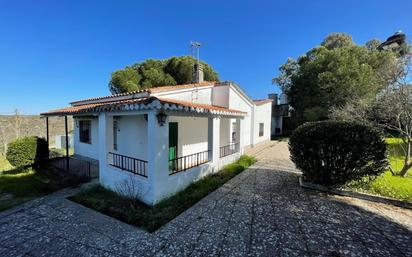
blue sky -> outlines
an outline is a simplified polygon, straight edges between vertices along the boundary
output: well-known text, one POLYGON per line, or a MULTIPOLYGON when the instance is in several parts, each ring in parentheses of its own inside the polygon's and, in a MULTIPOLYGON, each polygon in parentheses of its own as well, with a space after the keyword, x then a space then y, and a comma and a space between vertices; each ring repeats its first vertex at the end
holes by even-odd
POLYGON ((189 41, 195 40, 203 43, 200 54, 201 59, 212 65, 219 72, 221 80, 234 80, 253 98, 265 98, 269 92, 277 90, 270 81, 278 72, 278 67, 289 57, 297 57, 320 42, 329 32, 346 32, 352 35, 355 42, 362 44, 373 38, 385 39, 399 29, 408 34, 412 34, 412 1, 377 1, 296 1, 156 1, 10 1, 0 0, 0 114, 11 113, 16 107, 24 114, 34 114, 51 109, 66 106, 73 100, 109 94, 108 83, 111 72, 133 63, 149 58, 164 58, 190 54, 189 41))

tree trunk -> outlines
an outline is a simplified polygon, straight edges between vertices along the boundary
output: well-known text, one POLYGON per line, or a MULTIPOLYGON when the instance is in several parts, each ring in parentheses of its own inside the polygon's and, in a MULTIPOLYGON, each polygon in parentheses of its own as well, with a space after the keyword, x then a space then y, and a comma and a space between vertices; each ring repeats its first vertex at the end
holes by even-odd
POLYGON ((412 163, 410 159, 411 153, 411 147, 412 143, 408 141, 406 154, 405 156, 404 165, 401 171, 400 172, 400 176, 406 176, 407 173, 410 168, 412 168, 412 163))

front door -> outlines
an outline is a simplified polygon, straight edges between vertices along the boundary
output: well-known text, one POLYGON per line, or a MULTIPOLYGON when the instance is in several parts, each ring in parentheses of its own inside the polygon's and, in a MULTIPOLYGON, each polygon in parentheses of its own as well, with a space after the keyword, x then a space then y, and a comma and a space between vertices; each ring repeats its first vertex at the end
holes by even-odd
POLYGON ((171 160, 175 159, 178 155, 178 123, 176 122, 169 122, 169 160, 171 160))

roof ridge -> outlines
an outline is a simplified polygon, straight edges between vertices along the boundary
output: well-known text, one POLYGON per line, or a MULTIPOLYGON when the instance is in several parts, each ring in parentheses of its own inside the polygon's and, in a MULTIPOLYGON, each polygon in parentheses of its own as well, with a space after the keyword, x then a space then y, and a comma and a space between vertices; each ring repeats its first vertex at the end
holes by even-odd
POLYGON ((160 92, 163 91, 167 91, 165 90, 160 90, 163 89, 169 88, 171 89, 181 87, 187 87, 189 88, 198 85, 205 86, 214 85, 219 82, 217 81, 203 81, 205 82, 193 83, 186 84, 172 85, 168 85, 149 88, 137 90, 129 92, 122 93, 111 95, 96 97, 79 100, 71 102, 69 103, 72 104, 77 104, 83 102, 99 100, 113 98, 132 95, 135 94, 142 93, 146 92, 153 93, 156 91, 160 92))
POLYGON ((224 110, 232 112, 243 113, 247 113, 242 111, 219 106, 211 104, 196 103, 174 99, 169 98, 157 97, 158 100, 169 103, 172 103, 185 105, 193 107, 197 107, 209 109, 212 107, 212 109, 220 110, 224 110))
POLYGON ((255 104, 256 105, 261 105, 266 103, 273 102, 273 99, 272 99, 266 98, 268 99, 253 99, 253 101, 255 104))
MULTIPOLYGON (((53 110, 46 112, 40 114, 43 116, 74 115, 82 113, 92 113, 109 111, 116 110, 138 110, 135 108, 142 108, 140 107, 132 107, 136 104, 141 104, 148 105, 152 104, 156 99, 162 106, 162 108, 172 108, 169 110, 178 110, 170 106, 180 106, 184 107, 184 111, 206 112, 204 111, 207 110, 213 114, 223 114, 246 115, 246 112, 238 110, 221 107, 207 104, 195 103, 173 99, 164 98, 152 96, 143 98, 129 99, 113 101, 108 103, 94 103, 76 106, 73 106, 60 109, 53 110)), ((143 109, 147 109, 146 107, 142 107, 143 109)))

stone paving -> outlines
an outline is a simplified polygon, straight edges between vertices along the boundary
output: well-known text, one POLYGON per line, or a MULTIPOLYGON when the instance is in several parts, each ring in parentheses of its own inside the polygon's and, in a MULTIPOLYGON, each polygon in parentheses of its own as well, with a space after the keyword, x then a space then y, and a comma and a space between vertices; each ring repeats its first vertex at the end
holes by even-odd
POLYGON ((0 213, 0 256, 329 256, 333 257, 348 256, 380 256, 385 257, 412 256, 412 211, 379 203, 344 197, 338 197, 301 189, 298 185, 298 173, 290 161, 286 142, 273 142, 260 149, 253 152, 260 159, 257 163, 196 204, 159 230, 152 234, 120 222, 65 199, 79 189, 68 189, 30 202, 13 209, 0 213))

